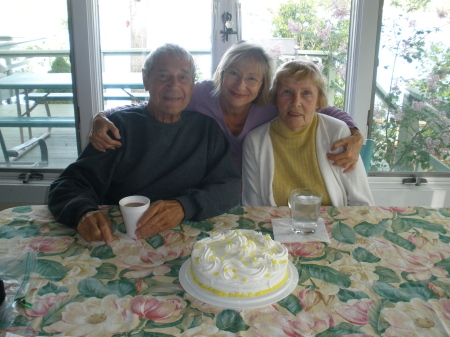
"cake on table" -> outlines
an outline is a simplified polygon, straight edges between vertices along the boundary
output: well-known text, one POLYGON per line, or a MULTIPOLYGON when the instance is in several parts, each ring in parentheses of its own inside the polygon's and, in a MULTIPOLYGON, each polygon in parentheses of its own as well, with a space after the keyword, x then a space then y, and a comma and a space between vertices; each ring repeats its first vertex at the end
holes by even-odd
POLYGON ((282 287, 289 280, 288 261, 288 252, 285 246, 271 238, 269 234, 263 235, 261 233, 249 230, 232 230, 224 233, 213 233, 210 237, 202 239, 195 244, 191 256, 191 267, 189 271, 194 282, 207 291, 219 296, 244 298, 265 295, 282 287))

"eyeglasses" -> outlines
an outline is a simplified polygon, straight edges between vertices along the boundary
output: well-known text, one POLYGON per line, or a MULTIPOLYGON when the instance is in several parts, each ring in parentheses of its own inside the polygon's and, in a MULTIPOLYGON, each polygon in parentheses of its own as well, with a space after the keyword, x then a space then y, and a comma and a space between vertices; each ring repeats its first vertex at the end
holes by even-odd
MULTIPOLYGON (((252 76, 251 76, 244 77, 244 79, 245 84, 249 87, 256 87, 262 85, 263 81, 261 80, 259 80, 252 76)), ((225 70, 224 72, 226 76, 227 76, 235 81, 240 81, 243 76, 241 75, 237 72, 233 70, 225 70)))

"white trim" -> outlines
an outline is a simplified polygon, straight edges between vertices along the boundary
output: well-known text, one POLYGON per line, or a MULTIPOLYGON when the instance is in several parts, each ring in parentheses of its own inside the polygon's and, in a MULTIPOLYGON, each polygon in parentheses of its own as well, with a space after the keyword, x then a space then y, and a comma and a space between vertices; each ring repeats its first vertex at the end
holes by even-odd
POLYGON ((419 186, 402 184, 403 177, 369 177, 369 185, 373 195, 376 206, 416 206, 440 208, 443 207, 450 207, 450 180, 446 177, 427 177, 427 184, 423 184, 419 186))
POLYGON ((383 0, 353 0, 350 29, 349 46, 347 65, 346 94, 345 105, 345 109, 357 124, 362 134, 366 137, 368 130, 368 122, 369 112, 372 108, 372 99, 376 75, 376 70, 378 50, 378 43, 379 27, 381 20, 381 11, 383 4, 383 0))
POLYGON ((92 118, 97 112, 103 110, 102 89, 101 57, 100 38, 98 12, 98 0, 68 0, 69 20, 69 29, 71 40, 71 60, 73 68, 74 87, 76 110, 79 126, 79 140, 82 149, 86 146, 92 118))

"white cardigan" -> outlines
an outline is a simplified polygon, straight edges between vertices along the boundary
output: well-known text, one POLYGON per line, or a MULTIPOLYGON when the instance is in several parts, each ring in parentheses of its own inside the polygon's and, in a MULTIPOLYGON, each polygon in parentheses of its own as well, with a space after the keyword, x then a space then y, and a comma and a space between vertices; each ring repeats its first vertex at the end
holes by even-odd
MULTIPOLYGON (((322 114, 318 114, 319 120, 316 135, 316 149, 318 164, 333 206, 362 205, 375 205, 369 186, 365 169, 361 159, 359 159, 354 170, 348 173, 343 173, 344 168, 333 166, 331 161, 327 159, 326 155, 334 142, 347 137, 351 135, 349 128, 344 122, 322 114)), ((271 121, 256 128, 246 135, 243 146, 243 206, 276 206, 273 196, 274 157, 272 144, 269 132, 271 121)), ((342 152, 341 148, 333 153, 342 152)), ((299 188, 303 186, 295 186, 299 188)))

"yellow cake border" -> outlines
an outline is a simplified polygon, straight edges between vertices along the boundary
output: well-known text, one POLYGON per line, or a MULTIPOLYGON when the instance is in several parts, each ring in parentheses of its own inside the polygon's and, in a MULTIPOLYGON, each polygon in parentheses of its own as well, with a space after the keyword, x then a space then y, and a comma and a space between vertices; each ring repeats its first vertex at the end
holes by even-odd
POLYGON ((199 286, 203 289, 221 297, 237 297, 241 298, 254 297, 265 295, 278 289, 284 285, 288 281, 289 277, 289 270, 287 267, 285 275, 281 281, 274 286, 268 289, 262 290, 254 293, 250 292, 246 294, 238 292, 231 293, 219 291, 211 287, 201 283, 196 277, 194 273, 192 264, 191 262, 190 269, 190 273, 193 281, 199 286))

